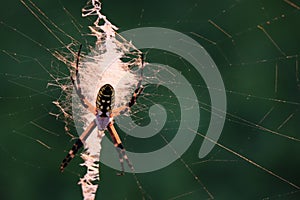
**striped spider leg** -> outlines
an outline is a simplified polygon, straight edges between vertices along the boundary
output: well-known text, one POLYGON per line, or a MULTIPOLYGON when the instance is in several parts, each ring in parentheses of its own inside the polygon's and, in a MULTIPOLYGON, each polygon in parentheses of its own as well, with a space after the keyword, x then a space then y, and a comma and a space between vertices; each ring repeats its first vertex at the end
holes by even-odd
MULTIPOLYGON (((124 106, 120 107, 116 109, 113 109, 114 103, 114 96, 115 92, 113 87, 109 84, 103 85, 99 90, 96 101, 96 108, 91 104, 81 92, 78 69, 80 52, 82 47, 81 45, 77 56, 76 67, 76 84, 74 79, 71 75, 71 80, 74 86, 76 92, 79 97, 81 102, 84 107, 95 115, 95 118, 84 131, 81 135, 76 141, 67 155, 62 162, 60 166, 60 171, 63 172, 66 167, 71 160, 75 157, 75 155, 89 136, 93 130, 97 127, 99 131, 103 131, 108 130, 114 144, 119 155, 120 162, 122 171, 119 175, 124 175, 124 158, 131 170, 134 170, 132 165, 127 156, 125 149, 117 132, 113 124, 113 117, 122 114, 127 111, 135 104, 138 97, 143 91, 143 86, 141 85, 142 79, 142 75, 137 85, 137 88, 134 93, 129 102, 124 106)), ((143 55, 142 56, 142 71, 144 66, 143 55)))

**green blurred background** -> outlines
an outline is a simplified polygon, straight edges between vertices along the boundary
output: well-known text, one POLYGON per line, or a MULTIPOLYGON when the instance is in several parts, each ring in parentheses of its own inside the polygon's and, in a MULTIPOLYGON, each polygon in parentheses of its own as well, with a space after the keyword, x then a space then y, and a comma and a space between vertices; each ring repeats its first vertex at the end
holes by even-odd
MULTIPOLYGON (((177 1, 166 0, 162 1, 135 1, 107 0, 102 3, 103 13, 122 31, 138 27, 153 26, 174 29, 190 36, 205 48, 217 64, 224 81, 228 101, 227 119, 219 143, 250 159, 269 170, 295 184, 295 187, 265 172, 222 148, 216 146, 210 154, 201 161, 197 156, 203 138, 197 136, 193 144, 181 158, 166 168, 154 172, 136 175, 146 191, 145 198, 160 199, 210 199, 205 187, 215 199, 300 199, 300 147, 299 143, 300 73, 298 65, 300 52, 300 17, 298 0, 285 1, 263 0, 243 0, 203 1, 199 0, 177 1), (290 139, 283 136, 295 137, 290 139)), ((0 142, 1 176, 0 199, 6 200, 25 199, 81 199, 81 188, 76 184, 85 171, 77 165, 82 161, 77 157, 65 173, 61 174, 58 169, 60 162, 71 144, 70 137, 65 134, 63 120, 50 116, 49 112, 59 112, 52 102, 61 96, 61 91, 55 87, 47 87, 48 83, 53 81, 51 75, 68 78, 68 69, 42 47, 57 49, 63 46, 53 36, 30 12, 21 2, 14 0, 2 2, 0 24, 1 64, 0 74, 1 88, 0 98, 1 106, 1 137, 0 142), (37 141, 43 141, 49 148, 42 145, 37 141)), ((84 1, 51 0, 45 2, 35 1, 36 5, 50 18, 46 20, 52 28, 51 21, 80 42, 86 41, 78 30, 88 34, 87 26, 92 23, 92 19, 81 18, 81 8, 87 3, 84 1)), ((143 199, 132 174, 121 177, 115 175, 115 171, 101 164, 100 184, 96 199, 143 199)), ((188 69, 193 70, 186 62, 183 68, 181 60, 160 52, 150 52, 147 61, 168 64, 181 71, 191 83, 201 101, 209 103, 209 97, 204 83, 198 81, 199 77, 190 76, 188 69)), ((203 104, 199 104, 202 108, 199 132, 205 132, 209 123, 210 113, 203 104)), ((68 41, 67 35, 55 32, 63 41, 68 41)), ((133 149, 136 145, 128 142, 126 148, 133 149)), ((151 87, 146 93, 151 95, 151 87)))

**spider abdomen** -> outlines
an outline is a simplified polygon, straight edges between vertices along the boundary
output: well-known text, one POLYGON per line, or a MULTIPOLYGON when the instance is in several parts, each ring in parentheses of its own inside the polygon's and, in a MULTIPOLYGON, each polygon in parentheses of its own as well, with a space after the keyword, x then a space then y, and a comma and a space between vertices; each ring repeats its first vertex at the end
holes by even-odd
POLYGON ((97 111, 101 117, 108 117, 112 110, 114 105, 114 94, 115 96, 114 88, 109 84, 104 84, 99 90, 96 101, 96 105, 97 111))

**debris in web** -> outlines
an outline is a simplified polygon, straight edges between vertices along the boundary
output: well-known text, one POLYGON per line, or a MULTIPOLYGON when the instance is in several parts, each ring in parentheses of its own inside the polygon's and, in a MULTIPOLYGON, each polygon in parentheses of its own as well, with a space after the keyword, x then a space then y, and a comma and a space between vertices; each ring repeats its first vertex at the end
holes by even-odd
MULTIPOLYGON (((115 108, 122 108, 130 99, 140 79, 138 70, 142 63, 141 56, 141 52, 135 48, 132 44, 120 36, 115 32, 118 28, 111 23, 105 16, 101 14, 101 3, 97 0, 91 0, 82 11, 82 17, 97 16, 93 26, 89 26, 92 36, 96 37, 96 43, 88 48, 89 53, 80 55, 79 67, 79 71, 80 87, 83 94, 92 105, 95 102, 98 91, 101 86, 108 83, 115 89, 115 108)), ((101 142, 104 135, 104 131, 94 130, 86 140, 84 144, 85 151, 80 155, 85 162, 81 165, 86 167, 87 171, 83 178, 80 179, 79 183, 82 188, 82 192, 84 199, 89 200, 94 199, 98 187, 100 170, 99 169, 101 142)), ((73 92, 72 106, 73 108, 73 118, 76 124, 83 124, 84 129, 95 119, 95 115, 81 105, 77 93, 73 92)), ((79 133, 82 132, 80 128, 79 133)))

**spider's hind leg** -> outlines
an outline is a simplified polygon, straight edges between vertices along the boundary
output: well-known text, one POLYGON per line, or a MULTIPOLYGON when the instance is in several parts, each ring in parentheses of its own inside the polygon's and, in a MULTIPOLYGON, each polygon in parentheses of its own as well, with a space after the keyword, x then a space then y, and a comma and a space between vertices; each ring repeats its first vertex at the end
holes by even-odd
POLYGON ((142 52, 141 57, 142 66, 141 69, 141 75, 136 87, 136 88, 133 95, 132 95, 131 99, 128 103, 128 107, 130 108, 135 104, 137 99, 142 92, 143 92, 144 88, 142 84, 143 76, 143 72, 145 64, 144 59, 144 55, 142 52))
POLYGON ((128 104, 129 109, 130 108, 135 104, 137 99, 142 92, 143 92, 144 88, 141 84, 135 91, 131 99, 128 104))
POLYGON ((80 55, 82 47, 82 45, 81 44, 78 52, 77 55, 75 71, 75 76, 74 78, 71 74, 70 78, 73 85, 82 105, 91 112, 95 114, 95 108, 87 99, 83 94, 80 85, 80 80, 79 67, 80 55))

